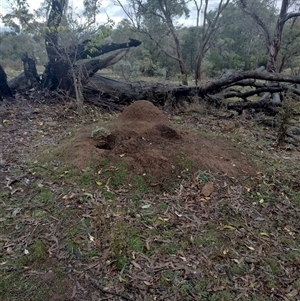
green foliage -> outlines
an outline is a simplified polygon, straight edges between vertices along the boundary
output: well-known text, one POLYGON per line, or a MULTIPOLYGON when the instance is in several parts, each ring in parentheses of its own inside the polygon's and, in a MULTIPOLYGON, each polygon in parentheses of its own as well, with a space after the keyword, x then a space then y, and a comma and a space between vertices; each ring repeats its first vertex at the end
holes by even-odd
POLYGON ((178 18, 183 16, 188 17, 189 15, 189 10, 186 4, 186 1, 180 0, 146 0, 140 1, 132 0, 130 1, 136 5, 139 5, 139 10, 145 20, 147 19, 152 21, 156 20, 158 22, 166 22, 166 12, 171 19, 178 18))
POLYGON ((12 264, 14 264, 19 267, 23 267, 29 265, 42 263, 47 257, 48 256, 47 251, 44 244, 41 240, 36 240, 35 242, 26 249, 27 254, 24 255, 24 254, 17 258, 12 260, 12 264))
POLYGON ((198 171, 197 175, 197 179, 202 182, 205 183, 209 182, 211 177, 207 172, 199 171, 198 171))
POLYGON ((117 74, 127 80, 131 79, 129 78, 136 79, 141 75, 140 68, 141 70, 140 64, 136 63, 131 64, 128 60, 122 60, 115 64, 114 63, 113 70, 115 74, 117 74))
POLYGON ((41 188, 40 187, 38 195, 33 198, 33 201, 37 203, 48 203, 52 198, 52 193, 50 189, 48 188, 43 188, 45 187, 41 188))
POLYGON ((183 66, 184 62, 181 57, 182 50, 179 42, 178 41, 178 35, 179 29, 175 25, 176 20, 181 17, 188 17, 189 11, 186 1, 180 0, 164 0, 160 1, 156 0, 155 1, 145 0, 142 1, 130 0, 130 6, 135 13, 135 16, 131 19, 133 27, 133 32, 137 31, 141 34, 144 47, 150 52, 151 56, 150 58, 155 65, 159 68, 163 67, 168 68, 169 73, 174 68, 178 73, 178 62, 180 61, 183 66))
POLYGON ((51 289, 49 284, 38 281, 36 277, 31 276, 29 277, 25 277, 19 272, 11 272, 7 273, 6 277, 0 278, 0 282, 1 300, 6 301, 16 301, 20 300, 20 295, 27 300, 36 301, 46 300, 51 297, 51 289), (39 292, 35 293, 32 292, 39 292))
POLYGON ((42 65, 46 63, 47 57, 44 51, 44 41, 42 37, 37 35, 29 35, 25 33, 17 34, 13 32, 4 32, 0 34, 0 51, 1 65, 4 67, 9 67, 16 70, 23 70, 23 64, 21 60, 21 56, 25 53, 28 53, 31 57, 35 59, 38 65, 42 65))
POLYGON ((180 32, 181 38, 181 44, 182 46, 184 59, 186 63, 186 65, 190 73, 192 73, 195 67, 196 53, 198 45, 197 40, 195 37, 200 35, 201 31, 201 29, 194 26, 190 26, 192 27, 186 27, 182 28, 180 32))
POLYGON ((282 42, 277 62, 277 68, 281 73, 285 68, 290 68, 291 72, 297 74, 299 69, 300 63, 300 18, 289 20, 284 28, 282 39, 282 42))
POLYGON ((80 15, 72 6, 68 6, 68 10, 63 12, 61 21, 59 26, 53 25, 46 28, 45 24, 46 22, 45 17, 49 11, 49 3, 43 2, 40 7, 32 13, 26 0, 16 0, 10 3, 11 7, 11 13, 1 16, 2 22, 13 30, 13 33, 6 34, 5 38, 1 37, 0 52, 1 58, 6 60, 8 65, 13 64, 13 61, 19 60, 19 70, 22 65, 20 58, 23 53, 27 52, 31 57, 35 58, 38 64, 43 65, 48 61, 44 49, 45 45, 45 32, 48 31, 58 32, 58 44, 66 49, 71 46, 78 44, 84 40, 90 40, 86 46, 92 53, 95 49, 95 46, 100 44, 110 35, 114 22, 108 18, 107 22, 99 24, 96 18, 100 8, 100 1, 96 0, 90 1, 84 1, 84 12, 80 15))
POLYGON ((116 195, 112 192, 106 189, 102 189, 102 193, 103 197, 107 200, 114 200, 116 199, 116 195))
POLYGON ((12 12, 5 15, 1 16, 3 24, 6 26, 12 29, 17 33, 28 32, 32 32, 32 28, 34 20, 34 16, 33 14, 29 12, 29 5, 26 0, 16 0, 12 2, 11 1, 11 6, 12 12))
POLYGON ((85 46, 85 50, 89 50, 92 54, 93 53, 97 51, 97 48, 96 47, 102 44, 105 40, 105 38, 109 37, 111 33, 112 28, 114 24, 114 23, 110 18, 105 25, 100 25, 97 29, 95 33, 93 33, 89 41, 85 46))
MULTIPOLYGON (((220 70, 225 69, 247 70, 259 67, 261 63, 266 61, 267 53, 265 43, 259 28, 257 26, 253 26, 253 21, 249 18, 245 16, 238 6, 238 4, 231 3, 222 15, 222 27, 220 27, 213 41, 209 52, 207 58, 210 63, 210 68, 206 72, 208 75, 213 76, 220 73, 220 70)), ((276 12, 269 12, 269 10, 264 19, 269 26, 271 26, 276 12)), ((264 3, 257 3, 257 7, 264 9, 264 3)))

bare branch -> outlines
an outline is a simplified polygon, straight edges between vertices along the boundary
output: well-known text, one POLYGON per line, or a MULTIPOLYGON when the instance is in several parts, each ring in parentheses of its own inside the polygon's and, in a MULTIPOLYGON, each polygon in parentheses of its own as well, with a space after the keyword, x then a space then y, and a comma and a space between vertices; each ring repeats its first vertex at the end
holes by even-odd
POLYGON ((260 17, 253 11, 249 10, 247 4, 246 5, 246 0, 240 0, 240 6, 244 12, 250 16, 260 27, 262 30, 266 40, 267 45, 269 45, 271 42, 270 34, 268 29, 266 25, 260 17))
POLYGON ((277 73, 262 72, 254 71, 247 71, 243 72, 235 73, 228 77, 223 79, 218 79, 208 83, 200 87, 199 88, 199 94, 203 94, 210 93, 219 89, 233 84, 242 80, 251 78, 256 79, 260 79, 269 81, 282 82, 286 82, 300 84, 300 76, 289 75, 285 74, 277 73))

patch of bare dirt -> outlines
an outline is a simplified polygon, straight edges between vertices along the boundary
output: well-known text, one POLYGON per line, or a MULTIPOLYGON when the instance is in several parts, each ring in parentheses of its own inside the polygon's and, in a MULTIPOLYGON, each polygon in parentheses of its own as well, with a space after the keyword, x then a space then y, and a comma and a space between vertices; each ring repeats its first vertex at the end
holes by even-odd
POLYGON ((235 145, 228 140, 220 138, 209 138, 195 131, 181 130, 174 127, 164 113, 148 101, 136 101, 125 109, 115 120, 105 125, 105 133, 90 137, 93 130, 91 126, 77 132, 71 142, 66 144, 63 153, 68 154, 66 158, 72 164, 80 168, 85 168, 91 162, 100 162, 102 158, 108 158, 110 162, 116 163, 121 160, 125 161, 130 169, 137 174, 151 174, 156 181, 165 181, 172 175, 177 175, 187 169, 203 169, 230 176, 252 175, 256 172, 254 167, 250 164, 246 155, 235 145))

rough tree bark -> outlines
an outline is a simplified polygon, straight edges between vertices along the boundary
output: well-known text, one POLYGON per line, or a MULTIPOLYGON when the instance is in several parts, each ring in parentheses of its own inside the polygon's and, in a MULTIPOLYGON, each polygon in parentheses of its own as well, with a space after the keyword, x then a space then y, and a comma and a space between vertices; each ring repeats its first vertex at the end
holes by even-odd
MULTIPOLYGON (((204 12, 203 21, 201 31, 200 37, 198 37, 198 41, 196 57, 195 64, 195 79, 196 85, 200 84, 201 80, 202 72, 202 62, 205 54, 209 48, 209 42, 217 29, 220 18, 222 13, 229 3, 229 0, 220 0, 216 14, 211 22, 208 22, 208 0, 205 0, 203 12, 204 12)), ((197 8, 199 14, 202 9, 202 1, 200 1, 200 5, 194 0, 195 5, 197 8)), ((197 27, 199 27, 199 15, 197 21, 197 27)))
POLYGON ((7 83, 7 76, 4 70, 0 64, 0 100, 3 100, 3 96, 5 98, 12 98, 13 96, 13 95, 10 88, 7 83))
POLYGON ((263 20, 253 11, 250 10, 247 5, 246 0, 240 0, 241 7, 243 11, 247 14, 258 24, 262 31, 266 41, 266 44, 268 48, 268 52, 267 71, 272 72, 277 72, 276 64, 276 60, 280 49, 283 31, 285 25, 287 21, 293 18, 296 18, 300 16, 300 12, 289 13, 288 10, 290 6, 291 0, 282 0, 281 3, 280 13, 278 17, 275 29, 272 36, 269 31, 267 26, 263 20))
POLYGON ((168 83, 150 83, 142 81, 131 83, 132 82, 121 81, 104 77, 98 74, 92 77, 91 80, 84 90, 86 94, 86 100, 100 105, 109 106, 110 102, 112 108, 121 108, 117 105, 124 104, 128 104, 137 100, 148 100, 157 105, 163 105, 169 103, 175 106, 184 101, 191 102, 196 98, 200 101, 204 99, 217 106, 226 106, 230 109, 240 112, 246 109, 261 109, 272 114, 276 113, 278 107, 281 103, 273 103, 271 99, 266 99, 256 102, 250 101, 248 98, 254 95, 258 95, 263 92, 275 93, 276 92, 283 92, 289 90, 300 96, 300 90, 289 84, 300 84, 300 76, 254 71, 246 71, 244 72, 238 72, 234 73, 228 77, 214 80, 199 87, 181 86, 168 83), (243 93, 231 89, 238 86, 250 86, 254 89, 243 93), (242 101, 234 103, 227 102, 226 99, 231 97, 240 97, 242 101), (257 79, 269 81, 267 86, 260 82, 256 82, 257 79))
POLYGON ((73 79, 71 74, 78 74, 77 81, 81 81, 80 86, 84 85, 89 80, 87 79, 99 70, 117 62, 119 60, 126 54, 126 51, 122 50, 117 53, 112 55, 104 60, 96 59, 90 60, 86 63, 77 63, 78 61, 90 57, 94 58, 108 52, 120 49, 125 49, 138 46, 141 42, 133 39, 126 43, 122 43, 118 44, 114 43, 100 46, 93 46, 92 52, 87 46, 90 40, 86 40, 78 45, 74 45, 67 47, 63 45, 59 45, 59 27, 62 20, 62 17, 67 4, 67 0, 52 0, 50 13, 47 22, 47 28, 45 36, 45 44, 49 62, 45 70, 42 83, 43 87, 51 90, 58 89, 68 92, 73 92, 74 84, 73 79))
POLYGON ((174 25, 170 14, 168 10, 168 7, 164 1, 160 0, 159 0, 159 4, 162 12, 165 17, 166 22, 169 28, 174 40, 176 47, 177 59, 179 64, 180 70, 182 77, 182 84, 184 85, 188 85, 186 67, 184 61, 179 38, 174 25))

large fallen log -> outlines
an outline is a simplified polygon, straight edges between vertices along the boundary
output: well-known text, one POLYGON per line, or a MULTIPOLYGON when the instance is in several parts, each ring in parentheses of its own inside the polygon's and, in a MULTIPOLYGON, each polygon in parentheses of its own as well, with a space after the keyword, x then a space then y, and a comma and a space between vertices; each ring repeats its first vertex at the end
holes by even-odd
MULTIPOLYGON (((300 84, 300 75, 290 75, 281 73, 277 73, 261 72, 255 70, 253 71, 236 72, 231 75, 227 77, 211 81, 199 87, 199 94, 215 93, 219 89, 223 89, 230 86, 239 84, 239 82, 247 79, 264 80, 271 82, 298 84, 300 84)), ((250 86, 252 85, 250 82, 250 86)))
POLYGON ((87 97, 85 98, 91 97, 91 95, 99 95, 99 102, 104 99, 116 104, 128 104, 137 100, 148 100, 157 105, 163 106, 174 98, 172 94, 174 90, 181 88, 176 85, 171 83, 163 83, 161 82, 151 83, 143 81, 131 82, 106 77, 96 74, 90 79, 89 83, 85 87, 84 92, 87 97))
MULTIPOLYGON (((127 52, 129 47, 136 44, 125 43, 122 47, 126 48, 115 52, 111 55, 104 59, 95 59, 85 62, 82 66, 78 65, 78 72, 81 72, 80 78, 84 87, 84 97, 86 101, 116 110, 121 109, 120 105, 126 105, 137 100, 148 100, 156 105, 163 106, 168 104, 174 107, 180 106, 184 102, 203 101, 207 101, 216 106, 227 107, 240 113, 244 110, 249 109, 262 110, 272 115, 276 114, 281 101, 279 94, 289 90, 293 93, 299 96, 300 92, 297 85, 300 84, 300 76, 277 73, 260 72, 260 71, 231 72, 228 76, 219 78, 208 82, 200 86, 184 86, 166 82, 158 82, 154 83, 142 81, 133 82, 105 77, 96 72, 119 61, 127 52), (264 97, 261 101, 251 101, 250 97, 262 94, 271 96, 268 98, 264 97), (233 97, 239 98, 243 101, 232 103, 228 99, 233 97), (249 86, 252 89, 242 92, 238 89, 249 86), (276 103, 273 99, 277 99, 276 103)), ((38 85, 39 81, 35 66, 27 55, 23 61, 25 72, 17 78, 9 83, 10 87, 14 89, 24 89, 24 86, 31 88, 34 83, 38 85)), ((48 83, 42 82, 42 88, 48 87, 48 83)), ((115 43, 112 48, 108 47, 108 49, 114 49, 119 46, 115 43)), ((51 76, 44 76, 44 80, 51 78, 51 76)), ((45 70, 51 72, 51 68, 45 70)), ((105 48, 100 51, 108 50, 105 48)))
POLYGON ((254 71, 248 71, 246 72, 236 73, 226 78, 218 79, 206 83, 199 87, 181 86, 170 83, 151 83, 143 81, 131 82, 106 77, 96 74, 89 81, 85 88, 86 98, 97 95, 99 104, 101 104, 101 100, 107 100, 115 104, 127 104, 140 99, 148 100, 157 105, 163 106, 167 103, 177 106, 185 101, 191 102, 197 99, 201 101, 205 100, 210 102, 217 106, 227 106, 229 109, 238 111, 240 113, 244 110, 249 109, 262 110, 272 115, 277 113, 281 102, 273 102, 272 98, 264 98, 260 101, 255 102, 248 99, 249 97, 263 93, 269 93, 270 96, 276 93, 283 92, 289 90, 298 95, 300 91, 294 86, 281 83, 287 83, 300 84, 300 77, 277 73, 265 73, 254 71), (233 86, 245 85, 246 82, 255 89, 243 93, 238 91, 232 91, 233 86), (232 103, 225 100, 230 97, 240 97, 243 101, 232 103), (255 83, 256 79, 264 79, 268 83, 255 83))

